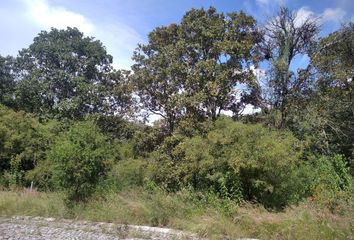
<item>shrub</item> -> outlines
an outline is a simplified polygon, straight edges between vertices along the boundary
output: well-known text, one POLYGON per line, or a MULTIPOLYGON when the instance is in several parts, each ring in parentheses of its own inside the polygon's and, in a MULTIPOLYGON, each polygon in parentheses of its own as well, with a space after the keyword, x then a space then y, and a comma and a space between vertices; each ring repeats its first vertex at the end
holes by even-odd
POLYGON ((25 176, 27 172, 35 168, 40 161, 45 158, 45 152, 48 148, 50 144, 54 140, 55 130, 57 124, 55 121, 51 121, 45 124, 40 123, 35 117, 22 111, 16 112, 0 105, 0 172, 3 176, 1 181, 3 185, 15 184, 24 186, 29 184, 28 180, 25 176))
POLYGON ((314 200, 318 203, 327 207, 332 211, 338 211, 344 204, 348 207, 353 207, 354 203, 353 200, 354 192, 353 183, 353 179, 350 173, 350 170, 345 159, 342 155, 336 155, 332 156, 314 156, 310 157, 309 161, 309 165, 311 169, 311 189, 314 200))
POLYGON ((218 119, 205 136, 196 136, 189 138, 178 136, 174 136, 167 138, 169 145, 173 147, 169 155, 163 147, 151 156, 156 159, 153 177, 155 181, 163 183, 168 188, 174 190, 190 185, 194 188, 215 192, 221 197, 233 199, 238 201, 243 200, 257 201, 268 207, 281 208, 302 198, 304 193, 300 174, 297 175, 295 170, 301 165, 302 147, 301 143, 289 132, 270 130, 259 125, 236 122, 229 118, 218 119), (291 187, 295 181, 297 187, 291 187))
POLYGON ((146 162, 142 160, 136 159, 127 159, 119 161, 113 165, 110 171, 108 172, 106 180, 100 183, 100 187, 103 191, 108 190, 114 192, 120 191, 132 187, 143 186, 144 182, 144 175, 145 177, 144 171, 146 171, 146 162))
POLYGON ((66 192, 68 202, 75 201, 85 201, 93 193, 98 182, 105 176, 109 169, 111 162, 112 155, 106 138, 92 122, 88 121, 89 122, 83 122, 75 123, 68 131, 61 134, 53 145, 46 158, 53 163, 53 182, 66 192))

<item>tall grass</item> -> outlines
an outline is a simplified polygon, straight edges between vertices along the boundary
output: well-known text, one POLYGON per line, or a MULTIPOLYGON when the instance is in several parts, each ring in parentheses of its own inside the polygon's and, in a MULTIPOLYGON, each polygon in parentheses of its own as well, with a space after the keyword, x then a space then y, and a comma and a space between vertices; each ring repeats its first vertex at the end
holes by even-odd
POLYGON ((65 207, 63 196, 59 193, 46 193, 23 191, 10 192, 6 191, 0 191, 0 212, 1 216, 24 215, 65 218, 72 218, 95 221, 105 221, 119 223, 158 226, 180 229, 197 233, 200 237, 207 237, 211 239, 250 237, 264 239, 349 239, 353 237, 353 221, 350 212, 340 215, 336 215, 309 202, 289 208, 282 212, 271 212, 260 206, 245 203, 238 206, 230 201, 217 199, 214 195, 192 193, 186 190, 171 194, 158 189, 152 191, 141 188, 136 188, 96 197, 84 204, 79 204, 70 209, 65 207))
POLYGON ((24 215, 32 216, 53 217, 63 218, 66 217, 66 208, 63 203, 63 198, 61 194, 57 193, 42 193, 34 191, 27 191, 29 190, 20 191, 0 191, 0 212, 1 216, 24 215))

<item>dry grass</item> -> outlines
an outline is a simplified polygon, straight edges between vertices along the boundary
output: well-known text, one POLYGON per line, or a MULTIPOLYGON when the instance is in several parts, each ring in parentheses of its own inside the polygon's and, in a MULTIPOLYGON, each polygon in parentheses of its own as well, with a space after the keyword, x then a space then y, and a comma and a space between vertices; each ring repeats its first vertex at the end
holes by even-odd
POLYGON ((65 218, 74 218, 86 220, 157 226, 163 226, 195 232, 201 236, 213 239, 245 237, 250 237, 264 239, 353 239, 353 224, 352 211, 341 215, 336 215, 309 202, 287 209, 283 212, 271 212, 259 206, 248 204, 243 204, 239 206, 229 202, 225 202, 212 198, 206 201, 197 201, 186 192, 181 192, 173 195, 158 191, 153 193, 140 189, 131 189, 131 190, 105 196, 105 198, 98 197, 86 204, 80 204, 69 210, 64 205, 61 194, 55 193, 44 193, 24 191, 9 192, 5 191, 0 191, 0 212, 1 216, 23 215, 65 218))
POLYGON ((0 213, 2 216, 23 215, 27 215, 31 216, 33 215, 47 217, 47 216, 64 217, 65 207, 63 203, 62 198, 59 194, 56 193, 46 194, 35 191, 22 190, 24 191, 17 191, 13 192, 1 191, 0 194, 0 213))

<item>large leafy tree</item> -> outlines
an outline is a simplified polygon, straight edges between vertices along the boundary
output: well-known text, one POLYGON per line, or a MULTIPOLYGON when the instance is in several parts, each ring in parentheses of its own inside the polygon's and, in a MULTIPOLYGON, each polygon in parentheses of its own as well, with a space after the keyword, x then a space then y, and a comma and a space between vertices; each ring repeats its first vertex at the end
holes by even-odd
POLYGON ((241 109, 239 101, 242 96, 236 88, 238 84, 243 84, 249 87, 254 86, 254 76, 247 68, 259 59, 255 46, 260 40, 261 36, 257 30, 255 20, 242 12, 238 13, 230 13, 226 15, 217 12, 215 8, 211 7, 207 10, 203 9, 192 9, 185 14, 180 24, 172 24, 166 27, 159 27, 149 34, 149 42, 145 45, 139 45, 133 57, 136 63, 133 67, 134 74, 132 81, 143 108, 162 117, 168 125, 170 132, 174 129, 176 123, 181 117, 186 116, 194 118, 206 118, 214 120, 219 116, 222 110, 230 110, 236 113, 241 109))
POLYGON ((43 31, 35 38, 33 43, 28 48, 21 50, 17 60, 18 68, 21 69, 18 73, 19 81, 16 92, 16 99, 18 103, 18 107, 27 111, 36 113, 46 117, 65 118, 77 119, 91 113, 108 112, 118 103, 112 94, 115 90, 115 86, 123 80, 122 75, 112 73, 112 57, 107 53, 105 48, 100 41, 90 37, 85 37, 82 32, 75 28, 68 28, 65 30, 60 30, 52 28, 49 32, 43 31))
POLYGON ((268 96, 268 104, 263 106, 269 105, 273 108, 281 112, 280 127, 284 127, 286 123, 288 113, 294 98, 302 90, 307 87, 308 73, 308 69, 300 69, 297 74, 290 69, 290 66, 296 56, 300 55, 307 54, 316 42, 317 36, 319 29, 318 25, 315 19, 310 16, 304 19, 300 17, 294 12, 285 7, 281 7, 278 15, 267 23, 264 28, 265 34, 262 46, 265 56, 270 62, 271 70, 268 74, 268 85, 270 92, 268 96))

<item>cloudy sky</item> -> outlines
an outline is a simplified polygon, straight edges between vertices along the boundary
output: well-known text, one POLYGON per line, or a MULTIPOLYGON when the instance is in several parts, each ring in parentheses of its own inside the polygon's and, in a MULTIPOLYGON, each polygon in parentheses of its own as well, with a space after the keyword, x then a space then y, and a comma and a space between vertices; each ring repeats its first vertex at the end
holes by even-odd
MULTIPOLYGON (((145 43, 147 34, 156 27, 179 22, 184 13, 193 7, 196 8, 214 6, 220 11, 228 12, 242 10, 252 15, 261 23, 273 16, 279 6, 285 4, 293 10, 298 12, 299 19, 309 16, 320 17, 323 36, 337 29, 341 22, 354 21, 354 0, 315 0, 311 1, 299 0, 223 0, 124 0, 0 0, 0 27, 1 31, 0 46, 0 55, 16 55, 19 50, 29 46, 36 35, 42 30, 48 30, 52 27, 63 29, 68 26, 77 27, 88 36, 93 36, 103 42, 109 52, 114 58, 115 67, 128 69, 132 65, 131 55, 138 43, 145 43)), ((297 59, 296 65, 301 65, 306 59, 297 59)))

